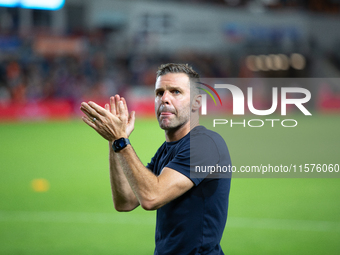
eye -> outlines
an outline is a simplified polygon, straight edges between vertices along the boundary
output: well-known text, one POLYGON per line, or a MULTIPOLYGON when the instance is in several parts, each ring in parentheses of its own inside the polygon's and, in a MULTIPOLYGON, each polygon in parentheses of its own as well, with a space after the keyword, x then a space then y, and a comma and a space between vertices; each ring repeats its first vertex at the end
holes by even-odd
POLYGON ((156 96, 163 96, 164 92, 165 91, 157 91, 156 94, 156 96))
POLYGON ((180 91, 178 90, 173 90, 172 93, 176 94, 180 94, 180 91))

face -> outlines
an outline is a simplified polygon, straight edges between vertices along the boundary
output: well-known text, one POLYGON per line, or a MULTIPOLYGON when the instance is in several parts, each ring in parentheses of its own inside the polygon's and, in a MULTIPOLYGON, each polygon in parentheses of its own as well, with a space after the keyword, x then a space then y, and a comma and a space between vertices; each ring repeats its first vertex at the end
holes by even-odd
POLYGON ((189 124, 190 116, 190 81, 188 76, 184 73, 169 73, 159 77, 158 78, 155 85, 155 108, 156 116, 158 120, 160 127, 165 130, 178 129, 186 124, 189 124))

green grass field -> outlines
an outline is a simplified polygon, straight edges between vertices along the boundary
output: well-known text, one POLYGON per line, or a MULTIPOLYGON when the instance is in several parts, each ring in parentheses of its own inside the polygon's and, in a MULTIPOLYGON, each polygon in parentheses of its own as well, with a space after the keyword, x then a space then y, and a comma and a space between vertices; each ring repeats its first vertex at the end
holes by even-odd
MULTIPOLYGON (((154 244, 155 212, 148 212, 138 208, 130 213, 119 213, 114 210, 111 198, 108 167, 108 143, 94 131, 80 121, 64 122, 12 123, 0 124, 0 174, 0 254, 153 254, 154 244), (33 179, 45 178, 49 183, 49 189, 45 192, 35 192, 31 184, 33 179)), ((230 196, 229 217, 221 244, 225 254, 340 254, 340 178, 233 178, 230 196)), ((340 116, 314 116, 309 118, 297 117, 299 124, 296 128, 268 127, 258 128, 228 127, 219 127, 224 134, 234 165, 250 165, 266 163, 277 164, 302 164, 311 163, 340 164, 340 116)), ((138 120, 130 140, 143 163, 147 163, 157 148, 164 140, 164 135, 154 120, 138 120)))

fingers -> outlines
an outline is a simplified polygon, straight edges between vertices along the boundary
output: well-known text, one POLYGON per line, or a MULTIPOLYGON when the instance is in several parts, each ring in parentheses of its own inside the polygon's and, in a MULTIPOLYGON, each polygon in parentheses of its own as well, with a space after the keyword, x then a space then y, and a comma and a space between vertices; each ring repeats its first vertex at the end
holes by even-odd
POLYGON ((110 104, 105 104, 104 108, 93 102, 85 102, 81 103, 81 111, 86 115, 81 118, 87 125, 91 127, 98 132, 101 136, 107 140, 112 141, 117 139, 117 137, 125 137, 126 135, 127 113, 124 104, 122 100, 120 100, 120 96, 116 95, 115 97, 110 97, 110 104), (117 114, 112 114, 111 111, 112 111, 117 114))
POLYGON ((121 97, 121 99, 123 102, 126 112, 128 113, 128 109, 125 98, 121 97))
POLYGON ((110 97, 110 112, 115 115, 116 115, 115 105, 115 101, 114 97, 110 97))
POLYGON ((107 103, 104 108, 95 103, 90 101, 91 102, 85 103, 86 102, 81 103, 81 111, 91 120, 93 120, 95 117, 97 120, 101 120, 104 118, 108 117, 109 113, 109 107, 107 103))
POLYGON ((110 98, 110 111, 113 115, 117 115, 116 107, 116 96, 117 96, 118 96, 117 99, 119 100, 119 95, 117 95, 115 96, 111 97, 110 98))
POLYGON ((106 114, 107 116, 107 112, 106 109, 105 109, 97 104, 91 101, 87 104, 98 113, 101 115, 105 116, 106 114))
POLYGON ((82 116, 83 121, 87 124, 93 128, 95 128, 97 123, 99 122, 97 121, 101 121, 101 120, 95 117, 93 117, 86 112, 84 112, 86 116, 82 116))
POLYGON ((126 120, 129 114, 128 111, 128 109, 125 98, 118 96, 120 95, 115 95, 115 96, 110 98, 111 112, 112 114, 120 116, 125 115, 126 115, 126 119, 125 117, 126 120), (122 103, 122 107, 121 105, 122 103))
POLYGON ((135 119, 135 111, 132 111, 129 117, 128 121, 129 123, 133 123, 134 125, 135 119))
POLYGON ((115 103, 116 115, 118 115, 119 105, 118 105, 120 101, 120 97, 117 93, 114 98, 115 98, 115 103))
POLYGON ((127 120, 127 114, 126 109, 122 100, 120 100, 118 104, 118 114, 117 114, 120 118, 123 121, 127 120))
POLYGON ((87 104, 86 102, 81 103, 81 109, 82 111, 86 116, 89 121, 93 122, 94 117, 95 118, 99 121, 104 121, 104 119, 108 117, 112 119, 113 116, 118 117, 123 121, 130 122, 131 119, 134 122, 135 117, 134 112, 130 114, 129 115, 127 104, 125 98, 118 96, 120 95, 116 95, 111 97, 110 98, 110 102, 109 104, 105 104, 104 108, 95 103, 91 101, 90 100, 87 104))
POLYGON ((82 119, 85 123, 94 129, 96 129, 96 127, 95 123, 86 116, 83 116, 82 119))
POLYGON ((98 112, 94 109, 87 103, 83 102, 82 104, 81 102, 81 108, 80 108, 83 113, 89 117, 89 119, 93 119, 94 117, 98 119, 99 117, 99 116, 98 112))
POLYGON ((97 118, 98 113, 95 112, 97 111, 95 111, 85 103, 82 103, 81 106, 81 108, 80 108, 82 112, 86 115, 88 119, 92 120, 95 116, 97 118))
POLYGON ((124 98, 119 96, 118 94, 114 95, 116 96, 110 97, 110 112, 115 115, 118 115, 119 103, 122 99, 123 101, 126 106, 126 102, 124 98))

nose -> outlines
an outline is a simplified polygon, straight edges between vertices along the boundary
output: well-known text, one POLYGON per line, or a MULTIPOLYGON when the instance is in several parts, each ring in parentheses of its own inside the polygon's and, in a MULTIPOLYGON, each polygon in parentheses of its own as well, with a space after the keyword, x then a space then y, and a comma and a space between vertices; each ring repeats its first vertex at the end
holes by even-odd
POLYGON ((163 96, 162 94, 161 100, 163 104, 169 104, 170 100, 170 95, 169 91, 164 91, 163 96))

